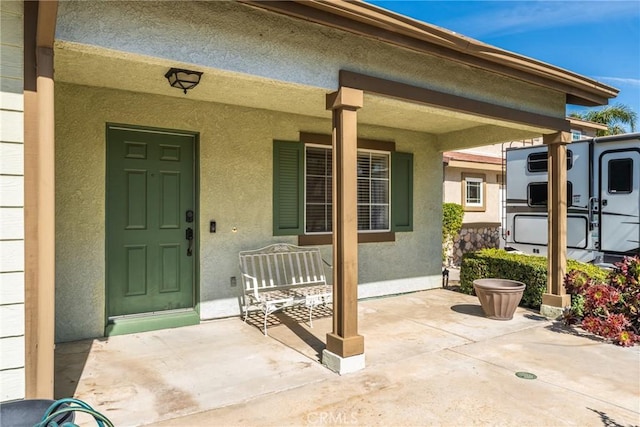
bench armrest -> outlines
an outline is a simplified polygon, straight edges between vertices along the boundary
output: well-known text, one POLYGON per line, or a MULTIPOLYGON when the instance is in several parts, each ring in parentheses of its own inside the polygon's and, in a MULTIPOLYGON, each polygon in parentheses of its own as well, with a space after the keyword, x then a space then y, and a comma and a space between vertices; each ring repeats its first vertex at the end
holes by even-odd
POLYGON ((249 295, 253 294, 253 298, 259 299, 259 296, 258 287, 254 285, 250 289, 247 288, 245 284, 247 280, 251 281, 251 283, 255 284, 257 281, 257 277, 252 276, 240 270, 242 278, 243 277, 244 278, 243 283, 243 292, 245 295, 249 295))

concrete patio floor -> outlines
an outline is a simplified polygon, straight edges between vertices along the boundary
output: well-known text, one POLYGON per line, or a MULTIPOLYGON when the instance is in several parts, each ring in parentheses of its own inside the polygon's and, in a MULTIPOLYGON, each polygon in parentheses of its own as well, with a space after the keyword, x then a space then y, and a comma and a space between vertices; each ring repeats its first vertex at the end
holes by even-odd
MULTIPOLYGON (((237 318, 210 321, 194 326, 57 345, 56 354, 56 397, 74 396, 85 401, 110 418, 116 426, 258 426, 313 425, 456 426, 479 425, 555 426, 560 425, 595 426, 632 426, 640 424, 640 347, 621 348, 540 317, 536 312, 519 308, 511 321, 486 320, 476 298, 445 289, 441 289, 359 302, 359 331, 365 336, 366 369, 339 377, 318 363, 326 334, 331 328, 330 310, 319 311, 310 329, 304 311, 279 314, 271 319, 268 338, 262 334, 260 317, 253 317, 247 325, 237 318), (521 379, 514 374, 519 371, 534 373, 538 379, 521 379)), ((81 415, 76 420, 90 426, 81 415)))

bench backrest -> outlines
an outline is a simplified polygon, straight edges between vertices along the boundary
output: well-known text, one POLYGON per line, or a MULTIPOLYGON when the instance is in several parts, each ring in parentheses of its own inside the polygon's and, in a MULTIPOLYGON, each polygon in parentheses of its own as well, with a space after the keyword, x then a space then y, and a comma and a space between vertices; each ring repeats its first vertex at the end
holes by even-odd
POLYGON ((239 252, 240 266, 243 277, 245 293, 256 293, 285 287, 308 286, 319 284, 326 284, 326 280, 322 257, 319 249, 314 247, 302 247, 286 244, 274 244, 258 250, 245 251, 239 252))

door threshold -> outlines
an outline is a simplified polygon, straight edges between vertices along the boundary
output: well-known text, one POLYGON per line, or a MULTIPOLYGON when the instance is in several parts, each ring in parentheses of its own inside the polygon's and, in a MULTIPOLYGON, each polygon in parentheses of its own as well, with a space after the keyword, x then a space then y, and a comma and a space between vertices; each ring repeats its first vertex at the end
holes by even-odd
POLYGON ((194 311, 194 308, 180 308, 182 309, 177 309, 157 311, 130 314, 115 316, 109 316, 108 323, 110 323, 117 320, 128 319, 145 317, 156 316, 161 316, 165 315, 174 314, 185 313, 194 311))
POLYGON ((172 328, 195 325, 200 323, 200 316, 193 308, 186 310, 172 310, 165 312, 156 312, 137 315, 110 317, 108 323, 105 328, 104 336, 112 336, 172 328))

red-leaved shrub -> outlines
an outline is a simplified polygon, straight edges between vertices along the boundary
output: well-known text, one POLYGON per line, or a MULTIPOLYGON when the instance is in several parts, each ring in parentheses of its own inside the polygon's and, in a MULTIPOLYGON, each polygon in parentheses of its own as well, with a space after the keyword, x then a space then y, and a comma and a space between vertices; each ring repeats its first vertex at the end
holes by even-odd
POLYGON ((574 271, 566 275, 565 282, 566 291, 572 295, 572 307, 564 316, 566 323, 580 323, 583 329, 623 346, 631 346, 640 342, 640 256, 625 257, 623 261, 616 264, 604 283, 589 278, 582 272, 574 271))

